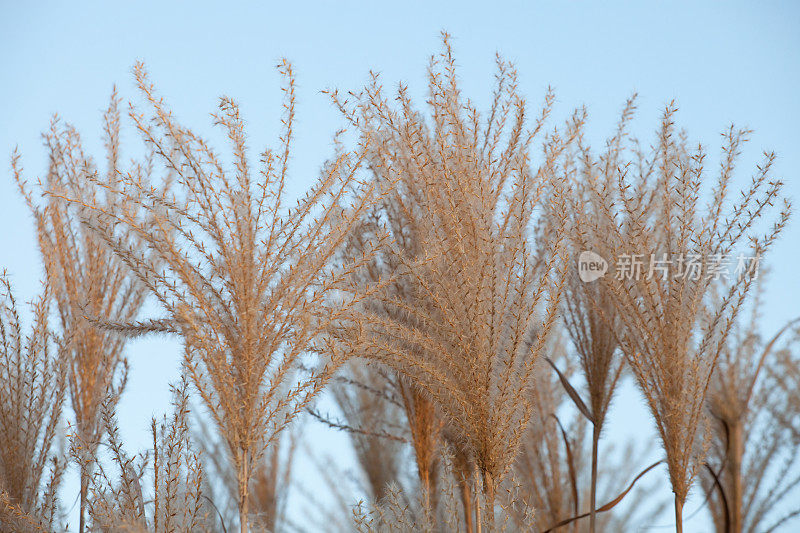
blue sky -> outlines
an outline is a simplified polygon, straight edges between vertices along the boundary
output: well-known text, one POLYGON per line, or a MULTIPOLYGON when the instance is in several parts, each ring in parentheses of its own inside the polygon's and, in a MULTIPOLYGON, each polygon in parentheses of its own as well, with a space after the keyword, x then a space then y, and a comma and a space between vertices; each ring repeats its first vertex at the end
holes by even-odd
MULTIPOLYGON (((563 117, 576 105, 587 104, 590 116, 589 133, 596 143, 612 129, 623 102, 635 90, 641 107, 634 128, 645 140, 655 128, 661 108, 674 97, 680 108, 677 121, 716 155, 722 129, 732 122, 755 129, 753 140, 745 149, 739 178, 747 181, 763 148, 778 152, 775 174, 787 181, 787 195, 800 200, 800 2, 336 2, 221 5, 203 2, 139 2, 113 8, 105 3, 0 2, 0 160, 18 144, 28 178, 35 180, 47 167, 39 135, 55 112, 81 130, 89 152, 100 154, 100 116, 115 82, 124 98, 134 95, 130 70, 135 60, 144 60, 158 89, 183 123, 207 132, 218 96, 229 95, 240 101, 254 151, 276 139, 280 104, 279 78, 274 67, 282 56, 293 61, 299 84, 292 184, 297 192, 311 184, 321 163, 331 152, 331 135, 342 123, 321 89, 358 89, 366 80, 370 69, 380 71, 387 88, 403 79, 415 94, 423 95, 426 59, 439 48, 441 29, 451 32, 465 92, 481 103, 491 92, 493 57, 497 50, 519 66, 522 92, 536 105, 549 84, 557 91, 557 117, 563 117)), ((177 376, 178 344, 161 338, 134 342, 129 353, 133 373, 120 412, 123 432, 135 446, 147 444, 146 429, 150 416, 165 411, 168 398, 167 383, 177 376)), ((36 294, 41 270, 31 220, 13 182, 7 163, 1 164, 0 185, 0 267, 10 271, 22 301, 36 294)), ((768 335, 799 311, 800 225, 793 221, 768 260, 772 270, 764 326, 768 335)), ((628 422, 647 420, 634 402, 622 401, 611 437, 635 431, 628 422)), ((318 430, 309 435, 332 445, 333 453, 348 456, 342 440, 318 430)), ((127 128, 122 141, 138 142, 127 128)), ((310 470, 300 467, 301 475, 311 476, 310 470)))

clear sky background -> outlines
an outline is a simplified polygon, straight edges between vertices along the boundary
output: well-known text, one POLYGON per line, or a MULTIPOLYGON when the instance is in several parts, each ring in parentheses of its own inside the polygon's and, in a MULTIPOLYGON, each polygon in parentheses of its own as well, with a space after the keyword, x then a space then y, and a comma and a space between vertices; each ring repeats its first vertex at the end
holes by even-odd
MULTIPOLYGON (((746 146, 739 179, 747 180, 762 149, 775 150, 779 156, 774 173, 787 181, 787 194, 800 201, 800 2, 741 2, 344 2, 276 3, 223 5, 203 2, 137 2, 123 7, 102 3, 11 2, 0 0, 0 161, 0 262, 0 267, 10 270, 21 302, 38 293, 41 270, 32 221, 10 175, 7 155, 18 144, 27 176, 33 181, 47 169, 40 135, 55 112, 81 131, 88 151, 101 157, 101 115, 115 82, 123 97, 135 96, 130 70, 135 60, 144 60, 160 93, 168 100, 180 122, 208 132, 219 95, 237 98, 247 121, 253 153, 276 140, 280 110, 280 79, 274 67, 284 55, 294 63, 299 87, 291 184, 297 193, 312 184, 320 165, 331 153, 331 134, 343 124, 321 89, 358 89, 367 79, 370 68, 381 72, 387 88, 403 79, 416 95, 423 95, 427 58, 439 50, 441 29, 451 33, 465 93, 482 103, 490 97, 495 51, 518 64, 522 91, 535 106, 550 84, 558 96, 557 118, 564 118, 575 105, 587 104, 590 116, 589 134, 595 145, 611 132, 624 100, 635 90, 640 94, 640 110, 634 128, 643 139, 651 139, 663 106, 675 97, 680 108, 677 122, 716 156, 722 130, 732 122, 755 129, 753 141, 746 146)), ((132 448, 148 445, 148 419, 168 409, 168 383, 177 377, 179 347, 175 341, 153 339, 133 342, 128 352, 131 366, 129 385, 120 408, 122 431, 132 448)), ((800 226, 795 219, 767 261, 773 270, 768 288, 764 330, 769 335, 800 312, 800 226)), ((628 387, 617 400, 609 441, 628 435, 648 435, 650 425, 636 392, 628 387)), ((310 448, 338 456, 346 465, 350 453, 343 437, 313 426, 307 433, 310 448)), ((304 463, 297 468, 301 483, 314 485, 313 468, 304 463)), ((707 523, 702 512, 687 525, 687 531, 707 531, 707 523)), ((123 134, 123 143, 139 143, 129 127, 123 134)), ((656 525, 669 525, 669 514, 656 525)))

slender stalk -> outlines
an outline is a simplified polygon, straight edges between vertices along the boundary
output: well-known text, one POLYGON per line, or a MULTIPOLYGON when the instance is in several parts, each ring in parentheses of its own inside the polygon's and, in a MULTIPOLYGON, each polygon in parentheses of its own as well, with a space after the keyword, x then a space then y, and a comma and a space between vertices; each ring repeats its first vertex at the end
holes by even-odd
POLYGON ((486 516, 491 528, 494 528, 494 515, 495 493, 494 479, 490 473, 484 471, 483 475, 484 485, 485 500, 487 511, 486 516))
POLYGON ((598 452, 600 433, 600 426, 597 424, 593 424, 591 468, 591 480, 590 503, 590 533, 595 533, 596 523, 596 495, 598 471, 598 452))
POLYGON ((729 503, 730 507, 730 521, 732 533, 741 533, 743 528, 742 519, 743 497, 742 470, 743 442, 743 428, 740 420, 730 425, 730 443, 728 452, 729 456, 726 463, 732 490, 731 498, 729 503))
POLYGON ((476 500, 475 505, 476 525, 475 529, 476 533, 482 533, 482 525, 481 506, 479 497, 479 493, 477 490, 475 494, 476 500))
POLYGON ((243 457, 239 475, 239 507, 240 533, 248 533, 249 529, 248 524, 248 482, 249 478, 248 471, 248 453, 243 449, 243 457))
POLYGON ((152 423, 153 444, 154 456, 153 463, 154 481, 153 485, 154 491, 154 511, 153 516, 154 524, 153 531, 159 531, 159 465, 159 452, 156 421, 153 418, 152 423))
POLYGON ((480 490, 480 479, 479 470, 477 465, 474 470, 475 474, 475 503, 476 525, 476 533, 482 533, 482 515, 481 511, 480 490))
POLYGON ((82 465, 80 475, 80 499, 79 522, 79 532, 84 533, 86 524, 85 523, 85 512, 88 487, 88 477, 85 465, 82 465))
POLYGON ((424 501, 424 505, 426 510, 432 510, 431 503, 431 491, 430 474, 429 470, 422 465, 418 464, 419 475, 421 488, 423 493, 424 501))
POLYGON ((675 511, 676 527, 676 533, 683 533, 682 514, 683 504, 683 500, 682 502, 676 494, 674 502, 675 511))
POLYGON ((473 528, 472 501, 472 497, 469 485, 463 477, 460 479, 462 498, 462 503, 464 508, 465 526, 467 533, 473 533, 473 528))

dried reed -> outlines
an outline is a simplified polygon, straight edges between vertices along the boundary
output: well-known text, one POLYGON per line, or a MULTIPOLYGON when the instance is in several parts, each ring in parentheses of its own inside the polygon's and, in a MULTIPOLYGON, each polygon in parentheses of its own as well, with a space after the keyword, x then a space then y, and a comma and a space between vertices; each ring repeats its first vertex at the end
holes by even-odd
MULTIPOLYGON (((84 153, 79 133, 71 126, 61 124, 57 117, 52 120, 50 129, 44 136, 50 159, 47 176, 37 184, 44 199, 38 201, 24 179, 16 157, 12 161, 14 176, 36 222, 38 241, 53 296, 56 302, 63 336, 70 341, 64 351, 72 410, 75 418, 74 437, 80 444, 81 462, 80 533, 86 529, 87 490, 98 445, 102 438, 101 406, 103 402, 117 401, 126 385, 127 364, 123 356, 124 339, 112 332, 99 330, 86 317, 100 317, 111 322, 128 322, 135 318, 145 298, 145 288, 130 272, 124 261, 112 252, 102 238, 81 222, 79 208, 63 200, 67 197, 98 206, 109 212, 125 212, 132 208, 125 198, 103 193, 94 183, 113 188, 119 176, 120 142, 119 100, 115 90, 104 116, 104 135, 107 167, 102 177, 91 157, 84 153)), ((131 173, 141 176, 148 172, 147 166, 133 166, 131 173)))
MULTIPOLYGON (((542 130, 553 100, 551 93, 531 130, 526 129, 527 107, 517 92, 517 71, 499 58, 495 95, 485 122, 472 104, 461 95, 448 36, 444 37, 444 52, 432 59, 429 69, 429 115, 416 110, 404 86, 400 87, 393 107, 384 94, 376 75, 364 91, 345 100, 334 91, 333 100, 351 124, 352 130, 373 141, 369 155, 371 168, 379 180, 395 184, 391 197, 393 208, 401 210, 419 237, 421 251, 412 257, 399 245, 386 249, 386 262, 399 265, 397 277, 412 285, 414 299, 408 302, 390 289, 376 296, 381 305, 390 311, 374 312, 374 305, 365 309, 361 331, 370 349, 367 355, 401 373, 430 397, 452 428, 460 446, 465 449, 479 470, 488 522, 492 523, 496 488, 511 467, 533 407, 528 398, 534 365, 557 314, 563 272, 557 272, 565 220, 553 220, 548 245, 537 249, 531 237, 537 223, 536 210, 545 202, 563 203, 563 183, 553 177, 553 165, 575 132, 569 129, 564 136, 555 131, 544 140, 543 161, 537 170, 530 170, 532 141, 542 130)), ((475 517, 478 530, 485 520, 475 517)), ((401 242, 404 235, 393 235, 395 242, 401 242)))
POLYGON ((57 491, 65 463, 52 454, 65 394, 66 381, 62 339, 57 338, 50 326, 48 317, 51 303, 50 294, 46 287, 42 296, 32 302, 33 326, 28 334, 24 333, 8 274, 3 270, 0 274, 0 399, 0 510, 0 529, 7 531, 46 531, 56 527, 57 491))
POLYGON ((773 225, 760 237, 756 222, 768 214, 771 206, 781 199, 782 182, 769 178, 774 154, 767 153, 750 184, 729 207, 728 202, 736 160, 748 132, 731 128, 725 132, 720 169, 707 206, 701 206, 701 185, 706 180, 705 152, 701 146, 691 151, 684 134, 676 134, 673 121, 676 108, 671 103, 665 111, 655 146, 649 157, 642 156, 637 145, 633 145, 633 160, 620 157, 618 177, 619 203, 604 209, 598 222, 590 224, 588 230, 601 237, 594 242, 604 244, 599 253, 610 261, 621 261, 626 257, 644 259, 641 271, 602 278, 621 324, 615 334, 647 401, 665 451, 675 502, 676 529, 682 532, 682 508, 693 481, 703 463, 705 448, 698 440, 704 421, 704 406, 711 375, 735 319, 755 281, 753 271, 734 275, 723 287, 719 298, 712 297, 721 277, 717 260, 739 250, 745 241, 750 243, 749 256, 761 258, 787 223, 790 205, 786 201, 773 225), (672 262, 688 264, 695 257, 696 270, 677 271, 672 262))
POLYGON ((224 96, 214 117, 232 144, 232 170, 228 172, 214 150, 201 137, 177 123, 161 98, 157 97, 142 64, 135 66, 136 83, 152 114, 146 116, 133 105, 129 114, 148 147, 174 176, 176 191, 132 173, 121 174, 106 190, 109 197, 135 205, 138 210, 108 210, 102 203, 71 198, 84 207, 85 221, 130 268, 167 313, 167 318, 136 323, 105 321, 104 327, 129 335, 163 331, 180 333, 187 348, 186 367, 192 382, 227 445, 231 464, 237 473, 240 531, 248 531, 250 479, 265 450, 314 398, 343 360, 335 344, 322 336, 332 323, 345 318, 357 298, 349 295, 348 274, 370 255, 337 269, 330 264, 354 224, 372 204, 375 187, 360 185, 356 177, 363 156, 358 153, 342 153, 325 167, 319 182, 294 206, 286 207, 286 190, 295 106, 294 76, 290 65, 284 61, 278 67, 286 81, 282 137, 278 151, 264 150, 259 170, 251 167, 243 122, 236 102, 224 96), (313 353, 320 364, 311 373, 298 370, 305 355, 313 353))

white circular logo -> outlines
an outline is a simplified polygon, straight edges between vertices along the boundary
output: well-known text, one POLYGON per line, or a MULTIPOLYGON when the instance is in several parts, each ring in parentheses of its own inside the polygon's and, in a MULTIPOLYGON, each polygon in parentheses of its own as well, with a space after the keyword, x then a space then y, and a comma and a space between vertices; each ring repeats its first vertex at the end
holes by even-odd
POLYGON ((578 270, 580 279, 584 282, 592 282, 604 276, 608 269, 608 263, 604 258, 592 251, 582 251, 578 258, 578 270))

